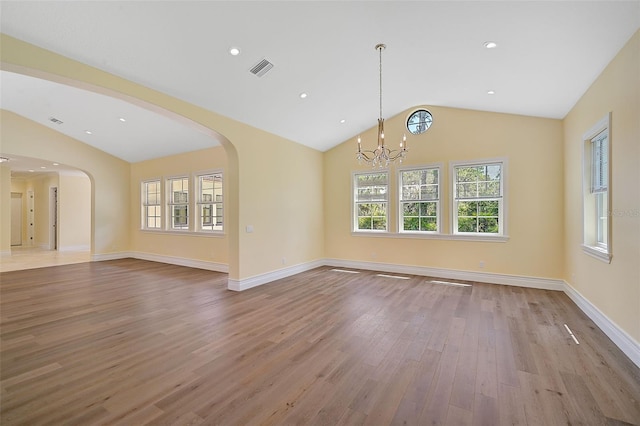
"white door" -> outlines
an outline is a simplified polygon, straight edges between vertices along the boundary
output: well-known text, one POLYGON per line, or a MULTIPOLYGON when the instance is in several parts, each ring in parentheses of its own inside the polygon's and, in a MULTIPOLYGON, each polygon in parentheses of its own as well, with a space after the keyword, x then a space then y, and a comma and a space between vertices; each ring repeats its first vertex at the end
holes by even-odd
POLYGON ((22 210, 22 193, 11 193, 11 246, 18 246, 22 245, 22 219, 23 215, 22 210))

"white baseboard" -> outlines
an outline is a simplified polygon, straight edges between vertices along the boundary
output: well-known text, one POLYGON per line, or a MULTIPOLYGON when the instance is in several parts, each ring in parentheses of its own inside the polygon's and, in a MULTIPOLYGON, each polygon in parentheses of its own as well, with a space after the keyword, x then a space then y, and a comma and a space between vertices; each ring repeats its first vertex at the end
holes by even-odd
POLYGON ((113 253, 91 254, 91 261, 104 261, 122 259, 134 257, 131 252, 111 252, 113 253))
POLYGON ((7 250, 9 251, 0 251, 0 257, 10 257, 12 254, 11 250, 7 250))
POLYGON ((560 291, 564 291, 564 281, 557 279, 511 275, 482 272, 454 270, 419 266, 402 265, 335 259, 325 259, 325 265, 335 267, 359 269, 395 273, 461 280, 533 288, 560 291))
POLYGON ((175 265, 179 266, 183 266, 219 272, 228 273, 228 265, 224 264, 206 261, 184 258, 140 252, 115 252, 117 253, 94 254, 92 256, 92 261, 97 261, 114 260, 127 258, 131 258, 175 265))
POLYGON ((63 252, 82 251, 89 251, 90 249, 90 245, 74 245, 76 246, 71 246, 59 247, 58 251, 63 252))
POLYGON ((635 365, 640 367, 640 343, 636 341, 630 336, 613 321, 609 318, 572 286, 565 282, 564 285, 564 291, 573 302, 594 322, 635 365))
POLYGON ((174 265, 183 266, 219 272, 228 273, 228 265, 214 262, 185 258, 139 252, 132 252, 129 257, 132 257, 138 259, 170 264, 174 265))
POLYGON ((242 291, 280 279, 281 279, 325 265, 327 263, 321 259, 314 261, 308 262, 296 265, 270 272, 239 280, 231 279, 228 280, 228 289, 235 291, 242 291))

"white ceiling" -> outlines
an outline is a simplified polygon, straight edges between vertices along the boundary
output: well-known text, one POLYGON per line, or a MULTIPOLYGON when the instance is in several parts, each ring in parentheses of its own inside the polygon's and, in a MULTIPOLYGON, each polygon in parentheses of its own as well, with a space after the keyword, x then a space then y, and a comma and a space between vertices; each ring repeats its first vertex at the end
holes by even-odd
MULTIPOLYGON (((388 46, 383 55, 384 117, 389 117, 415 105, 437 105, 562 119, 640 25, 640 0, 628 1, 437 1, 234 1, 26 2, 0 1, 1 31, 7 34, 310 147, 324 151, 375 125, 378 114, 378 55, 373 46, 382 41, 388 46), (251 74, 248 70, 264 57, 275 65, 262 79, 251 74), (233 57, 227 52, 232 45, 241 49, 241 55, 233 57), (496 49, 484 49, 483 43, 490 40, 499 43, 496 49), (309 93, 306 99, 299 98, 301 92, 309 93)), ((38 121, 53 116, 60 119, 74 128, 72 136, 130 162, 171 154, 173 149, 189 151, 216 143, 193 130, 165 132, 166 119, 109 98, 35 82, 2 73, 2 106, 38 121), (100 129, 92 135, 83 134, 84 129, 100 129), (115 120, 126 115, 126 127, 115 120)))

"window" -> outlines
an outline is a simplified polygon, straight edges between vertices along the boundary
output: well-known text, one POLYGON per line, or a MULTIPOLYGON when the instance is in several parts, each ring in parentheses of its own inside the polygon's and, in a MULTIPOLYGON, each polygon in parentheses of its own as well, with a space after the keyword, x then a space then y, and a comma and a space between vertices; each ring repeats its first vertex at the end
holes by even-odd
POLYGON ((609 114, 601 120, 589 131, 583 137, 583 219, 584 227, 583 250, 588 254, 610 263, 611 257, 609 222, 610 201, 609 192, 609 178, 610 174, 609 153, 610 149, 609 114))
POLYGON ((440 196, 439 185, 439 181, 440 171, 438 167, 406 170, 400 170, 399 175, 400 190, 399 193, 400 199, 399 206, 400 210, 399 217, 399 228, 400 232, 440 232, 439 219, 439 200, 440 196))
POLYGON ((161 229, 162 226, 161 221, 161 181, 158 180, 143 182, 142 185, 142 225, 143 229, 161 229))
POLYGON ((175 230, 189 230, 189 178, 185 177, 167 179, 167 184, 169 193, 168 204, 170 219, 170 229, 175 230))
POLYGON ((461 234, 504 235, 504 208, 503 194, 505 161, 492 162, 476 164, 455 164, 452 168, 454 193, 453 198, 453 234, 461 234))
POLYGON ((387 231, 388 181, 388 172, 384 171, 385 172, 363 173, 354 174, 354 231, 387 231))
POLYGON ((212 173, 197 176, 198 199, 197 198, 198 228, 199 231, 221 231, 223 228, 223 206, 222 183, 222 173, 212 173))

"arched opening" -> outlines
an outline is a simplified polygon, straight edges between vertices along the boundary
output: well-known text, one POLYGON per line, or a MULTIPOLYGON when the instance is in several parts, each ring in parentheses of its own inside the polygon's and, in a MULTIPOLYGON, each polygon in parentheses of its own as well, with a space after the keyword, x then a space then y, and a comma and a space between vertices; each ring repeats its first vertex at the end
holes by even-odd
MULTIPOLYGON (((130 174, 136 163, 108 160, 118 164, 112 166, 103 158, 98 158, 88 150, 80 152, 74 150, 73 143, 60 138, 51 146, 42 143, 42 134, 47 133, 51 136, 51 130, 42 127, 25 132, 23 127, 31 125, 21 117, 15 117, 16 129, 13 129, 13 123, 3 135, 3 155, 26 157, 36 152, 40 160, 62 162, 76 168, 82 167, 91 176, 92 198, 90 241, 92 259, 99 260, 125 256, 133 250, 131 245, 134 238, 129 235, 138 231, 136 220, 135 205, 139 199, 140 182, 134 181, 130 174), (12 137, 20 134, 21 141, 12 141, 12 137), (119 223, 110 223, 113 219, 119 223), (30 141, 25 140, 31 135, 30 141)), ((225 168, 225 243, 225 271, 232 269, 230 265, 237 264, 237 250, 230 249, 237 246, 237 224, 237 217, 237 175, 237 156, 233 147, 227 139, 215 131, 201 124, 147 102, 117 92, 33 70, 28 70, 3 64, 5 70, 66 85, 118 100, 173 120, 183 126, 187 126, 204 134, 221 145, 221 150, 228 158, 225 168)), ((3 121, 15 119, 12 114, 3 114, 3 121)), ((182 141, 176 140, 175 144, 180 145, 182 141)))
POLYGON ((17 156, 11 156, 4 166, 10 169, 11 207, 10 225, 11 231, 11 255, 2 257, 0 272, 90 261, 91 257, 92 182, 88 175, 82 171, 59 163, 17 156))

